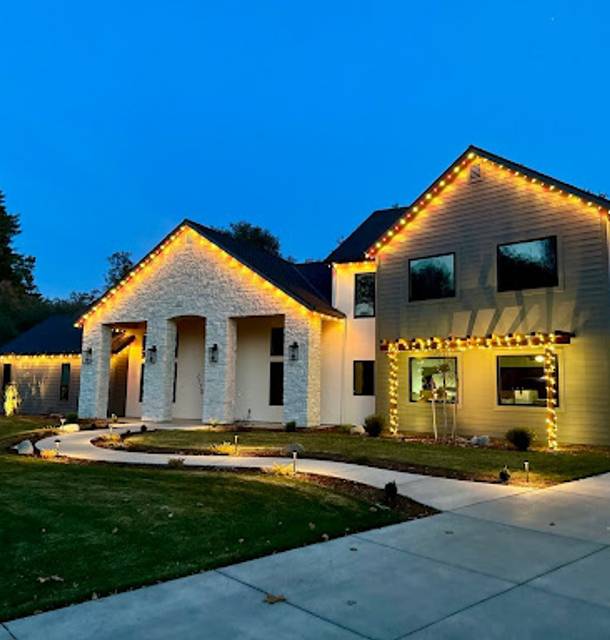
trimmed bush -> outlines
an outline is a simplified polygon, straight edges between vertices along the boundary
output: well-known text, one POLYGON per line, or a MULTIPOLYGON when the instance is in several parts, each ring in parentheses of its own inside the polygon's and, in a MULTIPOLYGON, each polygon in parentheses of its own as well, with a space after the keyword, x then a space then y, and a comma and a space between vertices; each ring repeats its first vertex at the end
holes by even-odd
POLYGON ((297 427, 296 426, 296 422, 294 421, 290 421, 285 424, 285 431, 288 432, 296 432, 297 427))
POLYGON ((167 463, 168 468, 176 469, 180 469, 184 467, 184 458, 181 458, 177 457, 175 458, 170 458, 167 463))
POLYGON ((384 497, 386 504, 392 507, 395 506, 397 500, 398 494, 397 486, 395 482, 396 481, 392 481, 387 483, 384 487, 384 497))
POLYGON ((78 421, 78 417, 77 413, 71 412, 72 413, 67 413, 65 417, 66 421, 66 423, 77 423, 78 421))
POLYGON ((364 428, 367 433, 369 437, 378 437, 383 430, 385 422, 383 416, 373 414, 365 418, 364 424, 364 428))
POLYGON ((534 435, 530 430, 523 428, 514 428, 507 431, 505 436, 506 440, 519 451, 527 451, 531 445, 531 444, 534 439, 534 435))

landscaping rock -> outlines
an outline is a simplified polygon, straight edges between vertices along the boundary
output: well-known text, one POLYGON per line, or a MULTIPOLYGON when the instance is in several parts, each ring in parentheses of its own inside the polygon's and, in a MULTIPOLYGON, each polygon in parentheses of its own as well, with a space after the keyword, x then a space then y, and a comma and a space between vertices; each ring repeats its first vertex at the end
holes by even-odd
POLYGON ((284 454, 292 455, 295 451, 299 455, 304 454, 305 450, 304 446, 299 443, 291 443, 286 445, 283 450, 284 454))
POLYGON ((68 423, 70 424, 65 424, 60 427, 59 430, 64 433, 72 433, 80 431, 80 427, 78 424, 74 423, 68 423))
POLYGON ((470 441, 470 442, 473 446, 477 446, 486 447, 490 445, 490 437, 486 435, 481 435, 483 436, 473 436, 470 441))
POLYGON ((362 425, 358 425, 356 426, 351 427, 350 432, 351 435, 364 435, 367 433, 362 425))
POLYGON ((12 448, 20 455, 34 455, 34 448, 32 442, 29 440, 24 440, 19 443, 12 448))

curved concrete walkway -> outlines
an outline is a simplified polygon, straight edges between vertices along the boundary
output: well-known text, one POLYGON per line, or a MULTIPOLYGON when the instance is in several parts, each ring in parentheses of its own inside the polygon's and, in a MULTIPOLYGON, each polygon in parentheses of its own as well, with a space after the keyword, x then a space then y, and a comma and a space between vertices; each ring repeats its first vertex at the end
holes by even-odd
MULTIPOLYGON (((305 457, 297 460, 297 471, 334 477, 358 482, 382 489, 389 481, 395 481, 400 494, 440 510, 451 510, 530 491, 529 488, 441 478, 348 463, 310 459, 305 457)), ((251 457, 208 455, 179 455, 175 454, 132 452, 99 447, 92 444, 93 440, 109 432, 107 428, 48 437, 35 444, 39 450, 56 448, 59 439, 59 453, 65 457, 96 462, 164 466, 173 458, 183 458, 185 466, 224 468, 270 469, 275 465, 292 464, 292 459, 285 457, 251 457)), ((113 432, 122 432, 128 429, 139 428, 139 424, 113 428, 113 432)), ((170 425, 155 428, 177 429, 182 427, 170 425)))

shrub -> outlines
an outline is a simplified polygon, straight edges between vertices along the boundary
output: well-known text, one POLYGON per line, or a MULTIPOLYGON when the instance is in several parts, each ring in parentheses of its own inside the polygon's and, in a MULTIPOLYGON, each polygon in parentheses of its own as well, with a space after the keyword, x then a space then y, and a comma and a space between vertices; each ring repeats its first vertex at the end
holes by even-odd
POLYGON ((141 424, 140 431, 142 433, 146 433, 148 429, 147 430, 147 426, 143 424, 142 426, 141 424))
POLYGON ((288 432, 295 432, 296 430, 296 422, 294 421, 290 421, 285 424, 285 431, 288 432))
POLYGON ((177 457, 178 458, 170 458, 167 463, 168 468, 179 469, 179 468, 183 468, 184 466, 185 459, 177 457))
POLYGON ((293 476, 293 468, 292 464, 288 464, 284 465, 275 463, 270 467, 264 469, 264 472, 274 475, 285 476, 293 476))
POLYGON ((76 413, 72 412, 71 413, 67 413, 65 417, 67 423, 76 423, 78 420, 78 416, 76 413))
POLYGON ((229 442, 222 442, 224 443, 212 444, 208 450, 210 454, 217 455, 233 455, 235 452, 235 445, 229 442))
POLYGON ((376 415, 371 415, 366 417, 364 423, 364 428, 367 433, 369 437, 377 437, 382 433, 384 426, 384 420, 382 416, 376 415))
POLYGON ((110 434, 105 434, 101 436, 101 440, 102 440, 104 444, 115 445, 122 443, 122 439, 120 435, 116 433, 108 433, 110 434))
POLYGON ((53 459, 57 457, 57 451, 54 449, 44 449, 39 452, 42 459, 53 459))
POLYGON ((531 445, 534 438, 533 434, 530 430, 523 428, 514 428, 506 432, 505 439, 518 450, 521 451, 527 451, 531 445))

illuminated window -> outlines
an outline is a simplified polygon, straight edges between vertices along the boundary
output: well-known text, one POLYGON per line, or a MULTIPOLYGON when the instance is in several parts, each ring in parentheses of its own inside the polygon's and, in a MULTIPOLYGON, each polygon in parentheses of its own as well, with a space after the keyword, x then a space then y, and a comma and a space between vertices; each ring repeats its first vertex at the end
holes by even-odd
POLYGON ((417 301, 451 297, 455 296, 455 253, 440 255, 409 260, 409 301, 417 301))
POLYGON ((498 291, 508 291, 546 287, 554 287, 558 285, 557 242, 555 235, 547 238, 521 242, 499 245, 497 249, 497 283, 498 291))
POLYGON ((375 317, 375 273, 362 273, 360 274, 355 274, 354 287, 354 317, 358 318, 363 317, 375 317))
POLYGON ((59 399, 66 402, 69 398, 70 381, 71 365, 68 363, 64 363, 61 365, 60 382, 60 394, 59 399))
POLYGON ((458 379, 456 358, 429 357, 429 358, 409 358, 410 380, 410 402, 430 401, 434 398, 439 401, 455 402, 457 398, 458 379))
POLYGON ((270 356, 283 356, 284 352, 284 327, 273 327, 271 330, 270 356))
MULTIPOLYGON (((498 356, 497 360, 498 398, 498 405, 533 406, 546 406, 547 397, 543 355, 525 355, 498 356)), ((556 394, 557 406, 559 403, 558 388, 556 394)))
POLYGON ((279 362, 270 362, 270 375, 269 398, 269 404, 272 406, 279 406, 283 405, 283 369, 284 367, 283 362, 279 362))
POLYGON ((356 396, 374 396, 374 361, 353 361, 353 394, 356 396))

